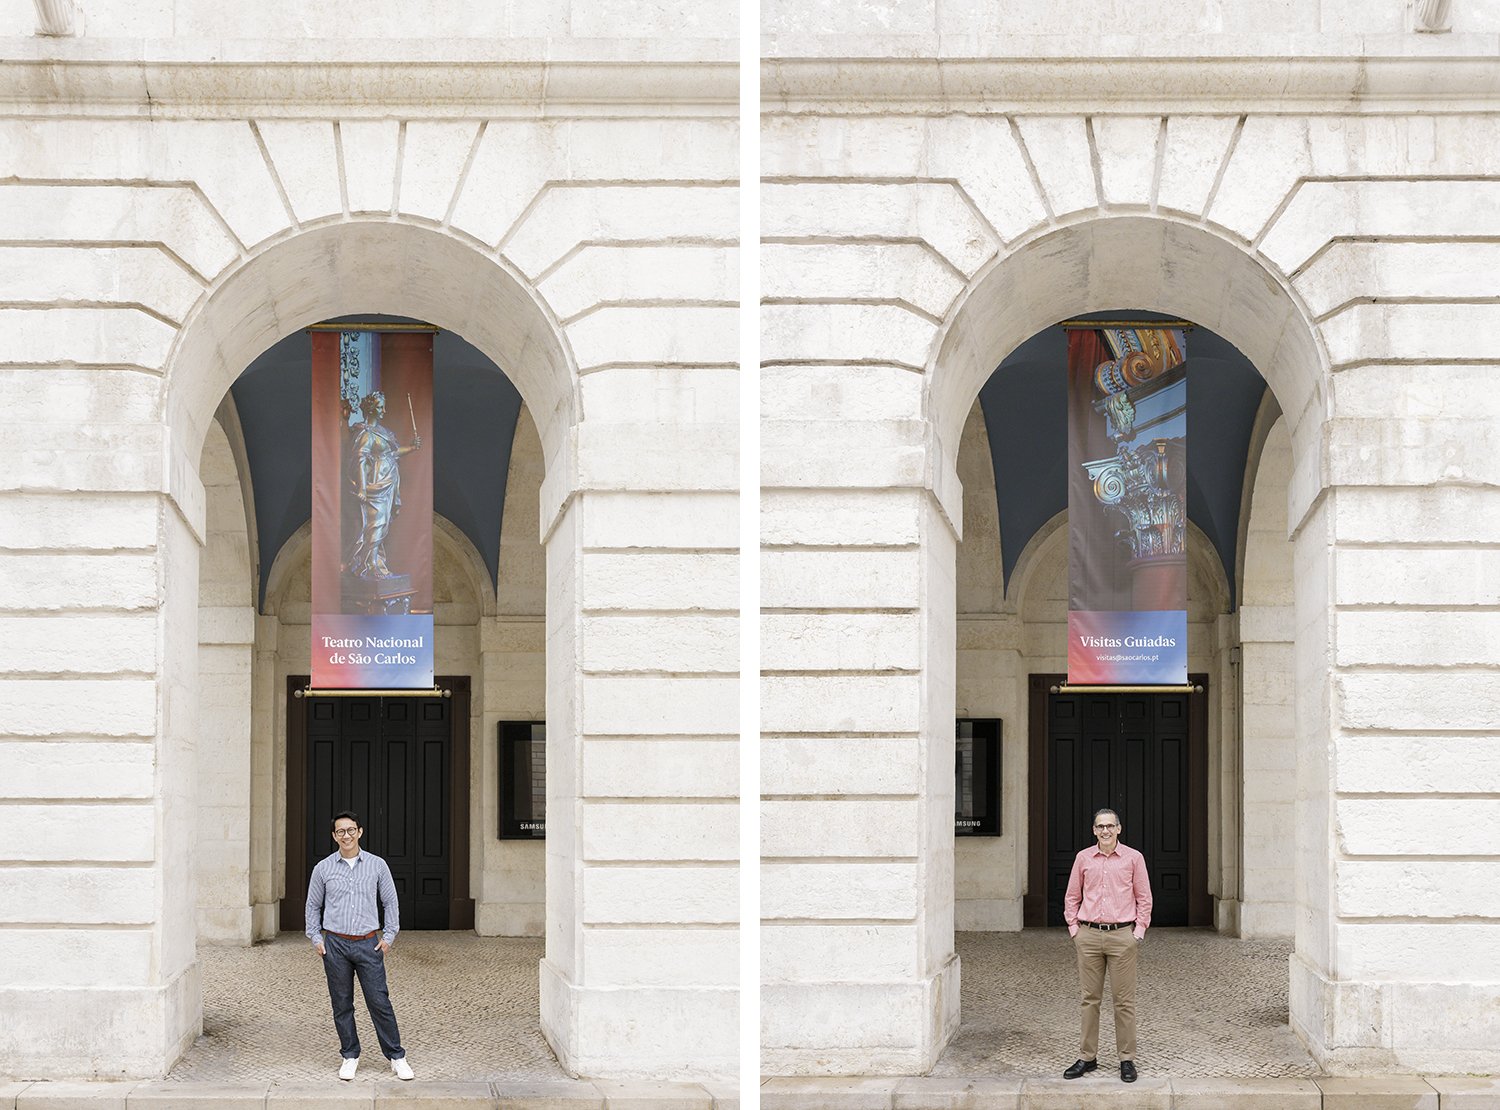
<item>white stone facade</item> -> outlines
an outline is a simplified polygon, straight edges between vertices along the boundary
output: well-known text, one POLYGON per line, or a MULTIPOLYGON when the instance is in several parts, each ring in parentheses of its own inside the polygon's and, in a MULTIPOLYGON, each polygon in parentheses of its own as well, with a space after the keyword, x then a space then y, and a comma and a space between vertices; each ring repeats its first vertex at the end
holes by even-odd
POLYGON ((1474 956, 1494 930, 1488 828, 1500 811, 1500 762, 1493 752, 1498 659, 1489 637, 1500 504, 1487 325, 1493 321, 1500 95, 1492 80, 1500 47, 1500 9, 1455 1, 1447 34, 1429 34, 1410 5, 1298 0, 1269 5, 878 2, 855 6, 772 0, 765 5, 763 414, 765 587, 763 1069, 772 1074, 912 1073, 930 1068, 959 1022, 954 928, 1019 928, 1025 881, 1027 676, 1063 670, 1064 518, 1031 542, 1007 588, 999 579, 993 484, 976 394, 1005 356, 1042 329, 1081 313, 1149 309, 1194 321, 1233 342, 1271 386, 1252 446, 1238 556, 1242 597, 1232 611, 1218 560, 1191 554, 1189 669, 1209 674, 1209 883, 1219 929, 1248 936, 1293 935, 1291 1024, 1328 1070, 1496 1070, 1500 974, 1474 956), (955 842, 950 833, 954 713, 1006 720, 1003 837, 955 842))
POLYGON ((5 721, 0 727, 0 1070, 30 1076, 160 1075, 200 1030, 199 943, 249 943, 274 931, 285 883, 286 676, 307 672, 308 619, 306 534, 262 565, 229 385, 271 343, 319 320, 353 312, 407 315, 459 333, 507 373, 526 402, 512 457, 499 591, 456 528, 436 527, 437 670, 472 680, 471 885, 480 932, 547 935, 538 981, 541 1026, 566 1069, 591 1076, 729 1077, 736 1070, 736 894, 737 114, 733 5, 618 2, 474 5, 365 3, 352 27, 344 5, 90 2, 78 6, 71 35, 40 36, 30 3, 0 9, 0 393, 5 401, 0 559, 5 721), (496 841, 495 723, 504 718, 548 721, 550 837, 545 845, 496 841), (256 575, 267 575, 267 606, 257 613, 256 575))

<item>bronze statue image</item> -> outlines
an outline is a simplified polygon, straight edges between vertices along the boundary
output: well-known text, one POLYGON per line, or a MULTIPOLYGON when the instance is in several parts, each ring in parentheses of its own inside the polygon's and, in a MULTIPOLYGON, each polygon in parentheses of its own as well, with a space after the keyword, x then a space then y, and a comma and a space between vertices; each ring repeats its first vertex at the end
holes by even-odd
POLYGON ((372 613, 407 613, 412 593, 410 575, 391 571, 386 561, 385 544, 394 517, 400 509, 400 457, 422 448, 413 413, 413 443, 402 447, 393 433, 381 423, 387 409, 384 394, 376 390, 359 401, 363 421, 352 425, 349 434, 349 453, 346 475, 359 511, 360 530, 344 561, 345 600, 355 602, 356 609, 372 613))

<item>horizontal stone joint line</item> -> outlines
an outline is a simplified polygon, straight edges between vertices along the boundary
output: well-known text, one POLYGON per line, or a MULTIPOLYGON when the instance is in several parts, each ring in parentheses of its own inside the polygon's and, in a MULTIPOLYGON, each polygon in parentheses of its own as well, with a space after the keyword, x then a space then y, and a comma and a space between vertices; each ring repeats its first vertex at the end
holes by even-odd
POLYGON ((1436 605, 1413 602, 1408 603, 1382 602, 1360 602, 1356 603, 1340 603, 1332 607, 1337 612, 1425 613, 1444 613, 1459 614, 1500 612, 1500 603, 1484 603, 1436 605))
POLYGON ((1330 364, 1330 371, 1336 374, 1344 371, 1372 366, 1406 366, 1427 367, 1450 366, 1469 366, 1492 367, 1497 363, 1494 358, 1429 356, 1423 356, 1356 359, 1344 362, 1334 362, 1330 364))
POLYGON ((761 246, 770 245, 849 247, 870 246, 913 246, 918 247, 948 270, 950 275, 966 285, 971 276, 959 268, 924 238, 912 236, 892 236, 858 235, 841 236, 829 235, 788 235, 784 236, 761 236, 761 246))
POLYGON ((602 805, 622 807, 703 805, 708 806, 734 806, 739 804, 739 797, 728 795, 680 796, 579 795, 578 800, 586 809, 602 805))
POLYGON ((799 865, 846 866, 850 865, 875 866, 892 863, 907 864, 914 864, 921 860, 919 856, 912 855, 908 856, 773 856, 761 854, 760 861, 761 865, 799 865))
POLYGON ((685 857, 647 860, 601 857, 587 857, 584 861, 586 867, 619 870, 642 869, 673 869, 684 870, 705 868, 730 870, 739 867, 739 861, 735 859, 696 857, 685 857))
POLYGON ((533 283, 538 287, 570 261, 589 248, 624 248, 699 247, 738 248, 738 240, 696 236, 670 236, 659 238, 590 238, 581 240, 574 244, 561 256, 533 277, 533 283))
POLYGON ((921 375, 925 373, 925 367, 895 360, 868 358, 845 358, 839 359, 787 358, 785 359, 763 359, 760 366, 764 369, 772 369, 780 367, 832 367, 841 368, 868 367, 900 369, 921 375))
POLYGON ((760 797, 761 802, 774 801, 848 803, 899 801, 921 801, 926 797, 926 793, 909 791, 873 792, 799 792, 775 793, 763 791, 760 797))
POLYGON ((116 870, 131 869, 146 869, 156 866, 155 860, 37 860, 3 859, 0 863, 0 870, 25 870, 48 869, 85 870, 100 869, 116 870))
POLYGON ((738 300, 673 298, 640 298, 608 300, 596 302, 575 314, 559 321, 561 327, 567 327, 602 311, 614 309, 653 308, 696 308, 739 309, 738 300))
POLYGON ((805 741, 860 739, 921 739, 920 732, 895 729, 878 731, 828 730, 797 732, 778 730, 762 731, 761 740, 784 740, 805 741))
MULTIPOLYGON (((832 925, 855 926, 906 925, 915 922, 915 917, 882 917, 868 918, 831 916, 822 918, 788 917, 764 917, 760 918, 762 926, 827 926, 832 925)), ((847 983, 848 979, 841 979, 840 983, 847 983)))
POLYGON ((907 543, 833 544, 807 543, 761 544, 761 553, 837 552, 868 553, 874 554, 887 553, 904 553, 917 552, 921 550, 920 542, 907 543))
MULTIPOLYGON (((0 361, 0 370, 34 371, 39 372, 62 370, 76 370, 106 373, 135 372, 158 378, 164 376, 164 368, 125 362, 92 363, 73 360, 57 360, 48 362, 27 362, 0 361)), ((153 423, 145 426, 157 426, 153 423)))
POLYGON ((1341 913, 1336 916, 1337 923, 1351 925, 1367 924, 1384 926, 1393 925, 1491 925, 1500 924, 1500 916, 1475 914, 1458 916, 1437 915, 1431 916, 1396 915, 1346 915, 1341 913))
POLYGON ((1314 323, 1322 324, 1355 308, 1367 306, 1422 306, 1465 305, 1472 306, 1500 304, 1500 296, 1467 297, 1461 296, 1414 296, 1362 296, 1351 298, 1322 314, 1314 317, 1314 323))
POLYGON ((155 798, 150 795, 133 797, 101 797, 97 796, 49 797, 0 796, 0 808, 21 807, 41 807, 84 806, 106 808, 151 808, 155 803, 155 798))
POLYGON ((920 612, 919 606, 912 606, 791 606, 787 607, 765 606, 760 610, 762 615, 833 615, 854 613, 885 614, 900 615, 920 612))
POLYGON ((856 306, 865 307, 886 307, 899 308, 936 326, 942 326, 943 319, 903 298, 849 297, 763 297, 761 303, 763 307, 799 307, 803 306, 826 307, 856 306))
POLYGON ((920 667, 900 667, 892 666, 859 668, 833 667, 767 668, 763 668, 760 673, 763 678, 807 677, 814 678, 858 677, 889 677, 918 676, 923 673, 920 667))
POLYGON ((740 370, 738 362, 686 362, 666 360, 640 361, 622 361, 611 361, 579 367, 576 372, 579 377, 612 370, 740 370))
MULTIPOLYGON (((721 556, 733 554, 739 550, 738 545, 706 547, 702 546, 674 546, 640 545, 623 547, 615 546, 585 546, 580 549, 585 555, 638 556, 671 555, 698 555, 721 556)), ((627 494, 634 491, 619 491, 627 494)))
MULTIPOLYGON (((107 548, 85 547, 13 547, 6 545, 0 547, 0 555, 20 557, 108 557, 128 555, 143 556, 153 556, 157 550, 153 547, 115 547, 107 548)), ((96 491, 78 491, 57 491, 61 493, 92 493, 96 491)), ((7 494, 13 491, 2 491, 7 494)))
POLYGON ((1350 244, 1435 245, 1459 245, 1500 243, 1500 236, 1490 235, 1380 235, 1345 234, 1334 236, 1325 241, 1306 261, 1288 276, 1294 281, 1302 276, 1327 253, 1339 246, 1350 244))
POLYGON ((64 921, 30 922, 0 921, 0 930, 15 931, 41 930, 46 931, 77 931, 94 932, 98 931, 121 932, 150 932, 156 928, 156 922, 133 923, 121 922, 70 922, 64 921))
POLYGON ((1341 787, 1334 793, 1337 798, 1358 801, 1388 801, 1500 800, 1500 791, 1411 790, 1407 791, 1378 790, 1364 791, 1346 789, 1341 787))
POLYGON ((144 303, 133 301, 114 301, 75 299, 59 299, 45 302, 21 301, 0 301, 0 310, 30 311, 64 309, 98 311, 137 311, 177 330, 182 326, 181 322, 144 303))
POLYGON ((1500 664, 1490 664, 1470 662, 1443 663, 1348 662, 1336 664, 1336 673, 1351 673, 1378 676, 1383 674, 1398 675, 1417 675, 1428 674, 1463 677, 1483 677, 1500 673, 1500 664))
POLYGON ((653 677, 669 679, 693 679, 735 677, 740 673, 737 665, 718 669, 678 670, 669 670, 653 667, 610 666, 597 668, 585 667, 579 669, 580 674, 591 677, 653 677))
POLYGON ((654 929, 659 930, 675 930, 682 929, 739 931, 739 922, 707 921, 657 921, 623 922, 585 921, 581 923, 585 930, 609 931, 654 929))
POLYGON ((579 611, 584 615, 593 616, 631 617, 669 617, 691 616, 732 617, 740 615, 738 609, 713 608, 707 607, 667 608, 646 608, 582 606, 579 611))
POLYGON ((1411 862, 1416 863, 1429 862, 1436 863, 1459 862, 1500 862, 1500 853, 1480 853, 1464 852, 1453 854, 1415 853, 1404 854, 1390 853, 1351 853, 1343 850, 1336 858, 1337 861, 1357 862, 1387 862, 1398 863, 1411 862))
POLYGON ((52 248, 93 250, 116 249, 152 249, 164 255, 206 289, 210 284, 209 279, 188 263, 164 241, 124 239, 117 240, 39 239, 0 239, 0 247, 48 249, 52 248))
POLYGON ((89 744, 132 744, 149 745, 155 743, 157 737, 153 734, 134 734, 118 735, 99 733, 89 733, 70 730, 62 733, 30 734, 0 732, 0 745, 11 743, 89 744))
POLYGON ((158 676, 155 669, 123 667, 112 667, 108 670, 92 671, 76 671, 30 670, 17 667, 7 671, 5 675, 0 677, 0 683, 11 678, 35 681, 41 680, 46 681, 105 681, 114 679, 137 680, 153 680, 158 676))

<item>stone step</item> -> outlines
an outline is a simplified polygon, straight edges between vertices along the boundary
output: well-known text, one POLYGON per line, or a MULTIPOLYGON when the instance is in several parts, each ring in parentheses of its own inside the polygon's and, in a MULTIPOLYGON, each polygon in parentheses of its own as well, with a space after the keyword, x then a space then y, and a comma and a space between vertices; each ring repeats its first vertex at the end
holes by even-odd
MULTIPOLYGON (((761 1110, 1492 1110, 1500 1106, 1500 1076, 1428 1076, 1320 1077, 1312 1079, 1143 1077, 1133 1085, 1122 1084, 1114 1074, 1095 1074, 1071 1082, 1053 1077, 932 1078, 928 1077, 774 1078, 761 1084, 761 1110)), ((734 1085, 572 1080, 501 1081, 399 1081, 381 1078, 349 1082, 233 1084, 153 1081, 109 1082, 0 1082, 0 1110, 498 1110, 740 1110, 734 1085)))

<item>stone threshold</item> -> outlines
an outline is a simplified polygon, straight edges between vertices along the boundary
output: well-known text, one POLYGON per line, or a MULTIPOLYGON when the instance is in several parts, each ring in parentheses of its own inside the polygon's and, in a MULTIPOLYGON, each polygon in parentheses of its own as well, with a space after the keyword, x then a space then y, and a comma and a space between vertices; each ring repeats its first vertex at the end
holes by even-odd
POLYGON ((1123 1084, 1116 1069, 1104 1067, 1077 1080, 1013 1076, 968 1078, 909 1077, 770 1078, 761 1087, 761 1110, 1354 1110, 1492 1110, 1500 1106, 1500 1077, 1388 1075, 1361 1077, 1272 1078, 1174 1078, 1142 1076, 1135 1084, 1123 1084))
POLYGON ((60 1081, 0 1082, 0 1110, 399 1110, 655 1110, 738 1110, 738 1088, 732 1083, 689 1084, 644 1081, 538 1080, 469 1081, 365 1079, 343 1082, 332 1076, 325 1082, 230 1084, 164 1081, 84 1082, 60 1081))

